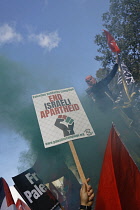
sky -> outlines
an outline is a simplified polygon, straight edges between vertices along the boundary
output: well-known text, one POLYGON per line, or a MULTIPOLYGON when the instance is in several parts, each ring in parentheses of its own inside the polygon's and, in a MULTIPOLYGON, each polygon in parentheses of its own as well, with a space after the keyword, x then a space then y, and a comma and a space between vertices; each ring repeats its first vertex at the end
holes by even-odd
POLYGON ((1 86, 0 119, 0 139, 1 143, 0 152, 0 176, 4 178, 9 185, 13 185, 12 177, 17 175, 20 157, 21 153, 28 150, 30 144, 26 140, 26 130, 19 129, 19 121, 16 121, 16 115, 20 109, 25 109, 32 102, 31 95, 55 89, 74 87, 78 94, 85 93, 86 85, 84 80, 87 75, 91 74, 95 76, 96 71, 100 68, 100 63, 94 59, 97 54, 97 47, 94 43, 94 38, 96 34, 101 34, 102 30, 102 14, 108 11, 109 7, 109 0, 99 0, 97 1, 89 0, 21 0, 0 0, 0 62, 1 86))

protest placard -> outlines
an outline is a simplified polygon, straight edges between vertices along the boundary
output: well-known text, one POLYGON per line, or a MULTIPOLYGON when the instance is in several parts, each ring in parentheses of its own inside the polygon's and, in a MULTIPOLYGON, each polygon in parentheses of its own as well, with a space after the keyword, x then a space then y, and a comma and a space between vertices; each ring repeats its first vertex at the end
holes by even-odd
POLYGON ((15 184, 15 187, 20 194, 31 209, 36 210, 53 210, 58 206, 60 205, 58 201, 47 187, 47 186, 43 184, 42 180, 41 180, 33 169, 34 168, 31 168, 12 178, 15 184))
POLYGON ((95 135, 95 134, 91 125, 84 110, 78 97, 73 87, 72 87, 70 88, 69 88, 58 90, 51 91, 39 94, 33 95, 32 97, 34 105, 42 136, 45 148, 50 147, 76 139, 83 138, 95 135))

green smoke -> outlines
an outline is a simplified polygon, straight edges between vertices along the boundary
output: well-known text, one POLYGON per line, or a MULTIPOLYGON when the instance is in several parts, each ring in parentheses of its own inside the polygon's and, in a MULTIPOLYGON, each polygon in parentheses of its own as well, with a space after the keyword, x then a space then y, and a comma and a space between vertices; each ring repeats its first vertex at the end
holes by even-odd
MULTIPOLYGON (((55 166, 51 173, 58 173, 63 164, 66 162, 69 166, 74 164, 71 152, 67 143, 57 146, 51 148, 45 149, 43 143, 35 112, 31 97, 32 94, 43 92, 40 88, 40 84, 37 85, 37 81, 36 81, 28 74, 26 69, 20 65, 9 60, 3 57, 0 57, 0 71, 1 75, 0 80, 0 89, 1 87, 0 96, 0 112, 1 110, 0 119, 0 123, 2 127, 6 126, 8 129, 12 129, 27 141, 29 145, 29 150, 26 152, 22 152, 19 162, 19 168, 21 172, 27 169, 32 166, 35 161, 38 154, 41 154, 48 167, 48 168, 53 166, 51 164, 55 162, 55 166)), ((125 143, 136 162, 139 167, 140 165, 140 152, 139 139, 135 134, 128 126, 124 121, 122 117, 118 111, 108 110, 110 111, 101 112, 93 101, 84 93, 78 96, 79 97, 90 121, 94 130, 96 135, 92 137, 77 140, 73 141, 76 149, 82 166, 86 177, 91 177, 91 183, 96 191, 97 189, 101 166, 106 145, 109 133, 113 122, 115 123, 116 127, 120 134, 124 143, 125 143)), ((48 90, 59 89, 61 84, 58 82, 55 83, 50 81, 50 78, 48 84, 46 77, 47 90, 45 87, 41 87, 45 92, 48 90), (52 83, 53 83, 53 87, 51 87, 52 83)))

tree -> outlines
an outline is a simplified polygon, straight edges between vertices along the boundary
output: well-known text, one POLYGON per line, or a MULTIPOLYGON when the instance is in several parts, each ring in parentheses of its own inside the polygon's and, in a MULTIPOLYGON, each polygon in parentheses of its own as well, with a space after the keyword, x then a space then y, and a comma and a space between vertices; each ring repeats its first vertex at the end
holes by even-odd
POLYGON ((97 80, 100 80, 106 77, 106 76, 109 72, 109 70, 107 69, 99 68, 96 72, 96 76, 97 80))
MULTIPOLYGON (((139 30, 140 22, 140 4, 139 0, 110 0, 110 3, 109 12, 107 12, 102 15, 103 25, 105 30, 109 31, 109 32, 115 39, 118 45, 121 50, 120 57, 128 68, 132 74, 135 80, 135 81, 139 82, 140 80, 140 42, 139 43, 140 37, 140 28, 139 30)), ((114 53, 112 53, 107 44, 106 38, 104 32, 101 35, 99 34, 95 36, 95 43, 99 46, 98 51, 101 55, 102 56, 96 56, 95 58, 96 60, 101 62, 103 68, 108 69, 106 68, 110 68, 111 62, 115 63, 115 58, 114 53)))

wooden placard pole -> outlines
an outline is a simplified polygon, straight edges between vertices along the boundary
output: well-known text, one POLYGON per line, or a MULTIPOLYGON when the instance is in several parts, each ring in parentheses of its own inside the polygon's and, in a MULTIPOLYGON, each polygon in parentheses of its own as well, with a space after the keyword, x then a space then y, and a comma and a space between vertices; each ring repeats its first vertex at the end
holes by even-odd
POLYGON ((72 140, 68 142, 72 153, 74 159, 79 173, 82 183, 86 183, 87 185, 87 180, 86 179, 82 168, 80 162, 76 151, 73 143, 72 140))
MULTIPOLYGON (((77 169, 79 173, 82 183, 86 183, 87 185, 87 180, 86 179, 82 168, 80 162, 76 151, 73 143, 72 140, 68 142, 73 156, 75 163, 77 167, 77 169)), ((63 210, 65 209, 60 205, 60 208, 63 210)))

